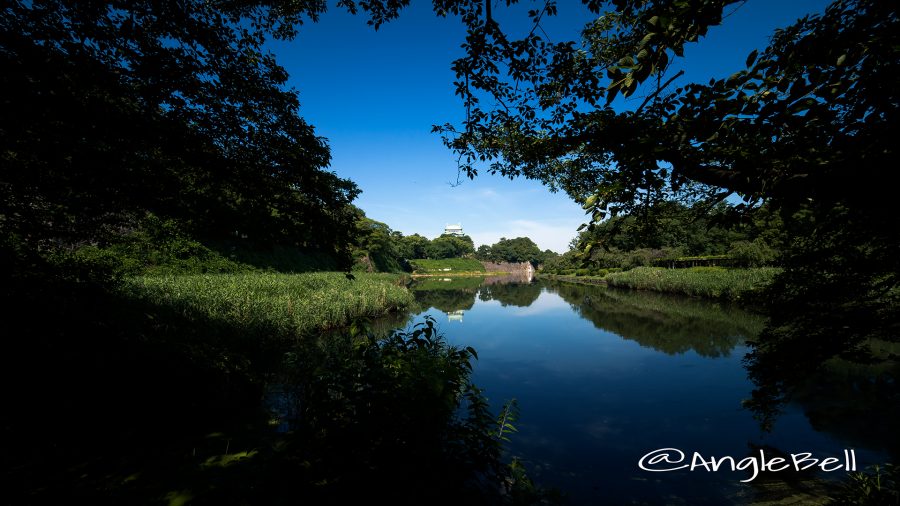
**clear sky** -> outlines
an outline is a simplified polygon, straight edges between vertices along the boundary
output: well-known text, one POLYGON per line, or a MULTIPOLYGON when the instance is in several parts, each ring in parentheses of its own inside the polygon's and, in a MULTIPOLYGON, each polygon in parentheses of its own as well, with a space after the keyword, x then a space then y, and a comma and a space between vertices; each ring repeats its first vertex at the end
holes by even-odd
MULTIPOLYGON (((408 235, 417 233, 434 239, 448 223, 460 223, 477 245, 494 243, 501 238, 530 237, 543 249, 565 252, 579 225, 587 219, 581 207, 562 193, 553 194, 539 183, 521 178, 514 180, 484 174, 471 181, 460 175, 461 185, 451 185, 458 180, 456 158, 430 130, 433 124, 458 123, 464 114, 460 101, 454 94, 451 61, 460 55, 465 30, 457 18, 437 18, 428 2, 417 0, 399 18, 375 31, 366 25, 364 16, 355 17, 333 7, 316 23, 303 25, 296 40, 269 45, 291 77, 289 84, 300 92, 301 114, 330 143, 332 158, 330 170, 357 183, 363 192, 355 203, 370 217, 408 235)), ((821 12, 828 3, 822 0, 751 0, 734 11, 721 26, 712 28, 706 38, 685 50, 685 74, 675 85, 727 76, 742 68, 748 52, 765 47, 773 30, 807 14, 821 12)), ((589 18, 576 0, 559 1, 559 17, 549 19, 544 28, 553 40, 571 40, 589 18)), ((517 10, 500 16, 501 28, 515 30, 527 9, 539 4, 524 0, 517 10)))

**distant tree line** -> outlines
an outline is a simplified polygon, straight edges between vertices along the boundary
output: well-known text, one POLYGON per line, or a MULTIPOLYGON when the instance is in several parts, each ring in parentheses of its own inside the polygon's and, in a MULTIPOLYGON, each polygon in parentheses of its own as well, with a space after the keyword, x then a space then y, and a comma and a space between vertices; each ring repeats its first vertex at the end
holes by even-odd
POLYGON ((512 239, 502 238, 494 245, 482 245, 475 249, 473 240, 468 235, 458 236, 443 234, 433 239, 429 239, 417 233, 405 236, 401 232, 393 230, 386 224, 366 217, 362 210, 353 208, 357 218, 354 233, 355 241, 351 252, 355 262, 353 269, 385 271, 410 271, 409 261, 416 259, 474 258, 481 261, 518 263, 529 262, 537 266, 558 255, 550 249, 543 251, 528 237, 520 237, 512 239))
POLYGON ((582 231, 570 244, 571 250, 547 262, 544 269, 548 273, 601 275, 611 271, 625 270, 641 266, 660 265, 679 258, 717 258, 720 263, 732 266, 756 267, 776 264, 788 241, 780 216, 765 205, 750 212, 738 213, 723 204, 710 208, 700 205, 689 206, 675 202, 663 202, 641 215, 633 214, 614 217, 596 225, 593 229, 582 231), (585 251, 587 244, 593 245, 585 251))
POLYGON ((356 216, 355 237, 351 253, 354 260, 354 269, 393 272, 410 270, 409 260, 422 259, 472 258, 475 252, 473 240, 468 235, 458 236, 443 234, 433 239, 429 239, 417 233, 405 237, 401 232, 393 230, 386 224, 366 217, 362 210, 354 208, 356 216))
POLYGON ((547 260, 556 256, 557 254, 550 250, 541 251, 537 245, 528 237, 519 237, 512 239, 502 238, 496 243, 492 245, 482 245, 475 251, 475 257, 481 261, 518 263, 525 262, 529 262, 536 266, 542 264, 547 260))

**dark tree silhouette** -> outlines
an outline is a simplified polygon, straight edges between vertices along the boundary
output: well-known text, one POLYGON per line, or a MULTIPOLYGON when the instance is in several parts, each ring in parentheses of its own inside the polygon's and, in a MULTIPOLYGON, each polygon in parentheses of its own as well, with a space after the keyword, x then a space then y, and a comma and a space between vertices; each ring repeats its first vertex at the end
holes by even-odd
POLYGON ((134 226, 146 212, 181 220, 202 236, 217 237, 235 235, 260 243, 274 241, 314 249, 331 250, 347 241, 353 218, 345 207, 359 193, 355 185, 325 170, 331 158, 326 144, 298 114, 297 93, 284 87, 288 75, 262 47, 267 35, 290 36, 303 15, 317 15, 318 2, 295 4, 296 12, 286 13, 259 2, 80 2, 64 1, 11 2, 0 11, 0 53, 4 94, 0 134, 4 169, 0 189, 0 227, 29 240, 68 244, 99 241, 134 226))

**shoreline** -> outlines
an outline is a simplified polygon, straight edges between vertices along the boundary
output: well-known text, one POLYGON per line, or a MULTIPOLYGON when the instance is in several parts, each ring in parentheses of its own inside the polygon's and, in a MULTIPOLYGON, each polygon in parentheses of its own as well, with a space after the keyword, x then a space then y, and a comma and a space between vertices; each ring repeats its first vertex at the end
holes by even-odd
POLYGON ((514 273, 496 271, 492 272, 460 271, 459 272, 427 273, 424 274, 420 273, 409 274, 412 278, 433 277, 485 277, 509 275, 514 273))
POLYGON ((579 284, 600 285, 608 285, 607 281, 603 278, 587 276, 569 276, 565 275, 543 274, 538 273, 535 277, 539 278, 548 279, 557 281, 568 282, 579 284))

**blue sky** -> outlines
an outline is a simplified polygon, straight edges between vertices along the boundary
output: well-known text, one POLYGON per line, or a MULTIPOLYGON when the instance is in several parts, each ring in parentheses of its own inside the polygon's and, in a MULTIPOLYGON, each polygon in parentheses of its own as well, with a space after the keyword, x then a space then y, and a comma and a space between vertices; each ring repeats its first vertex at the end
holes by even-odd
MULTIPOLYGON (((451 61, 458 56, 465 32, 459 19, 435 17, 428 2, 417 0, 396 20, 374 31, 361 16, 354 17, 334 7, 316 23, 304 24, 295 40, 269 45, 290 75, 289 85, 300 92, 301 114, 330 144, 332 156, 331 170, 356 182, 363 191, 355 203, 369 216, 407 235, 417 233, 434 239, 447 223, 460 223, 477 244, 492 244, 502 237, 529 236, 543 249, 565 252, 579 225, 587 220, 582 208, 562 193, 553 194, 539 183, 522 179, 511 180, 484 174, 453 187, 458 177, 455 157, 430 130, 433 124, 458 123, 464 114, 459 99, 454 94, 451 61)), ((821 12, 828 3, 821 0, 750 0, 727 18, 722 26, 712 28, 706 38, 685 50, 685 76, 674 83, 702 82, 714 77, 724 77, 742 68, 748 52, 765 47, 774 28, 789 24, 805 14, 821 12)), ((543 26, 553 41, 571 39, 589 18, 576 0, 559 1, 560 17, 552 18, 543 26)), ((501 27, 515 31, 526 10, 539 4, 524 0, 516 10, 500 14, 501 27)), ((619 105, 635 107, 640 98, 619 105)))

